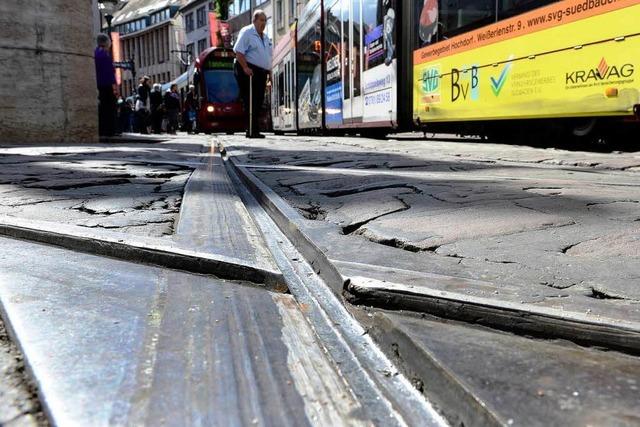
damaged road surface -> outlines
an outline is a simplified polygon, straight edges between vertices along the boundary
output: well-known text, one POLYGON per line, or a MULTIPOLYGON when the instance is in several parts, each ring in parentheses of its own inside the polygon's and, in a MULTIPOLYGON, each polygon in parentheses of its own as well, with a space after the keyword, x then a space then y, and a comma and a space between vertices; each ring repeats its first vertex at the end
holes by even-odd
POLYGON ((382 141, 363 138, 271 137, 258 141, 235 137, 218 138, 233 164, 279 226, 332 285, 333 292, 345 296, 352 314, 359 318, 389 357, 399 365, 417 389, 430 398, 453 425, 639 425, 640 348, 640 153, 593 153, 467 142, 448 138, 425 141, 410 135, 382 141))
MULTIPOLYGON (((10 425, 205 425, 447 426, 447 421, 382 352, 320 276, 276 226, 211 145, 208 137, 177 138, 161 141, 118 141, 91 147, 13 147, 0 150, 0 159, 13 168, 4 180, 0 232, 0 312, 13 342, 7 346, 12 365, 2 371, 0 395, 10 397, 0 405, 0 423, 10 425)), ((0 350, 4 350, 4 335, 0 328, 0 350)))

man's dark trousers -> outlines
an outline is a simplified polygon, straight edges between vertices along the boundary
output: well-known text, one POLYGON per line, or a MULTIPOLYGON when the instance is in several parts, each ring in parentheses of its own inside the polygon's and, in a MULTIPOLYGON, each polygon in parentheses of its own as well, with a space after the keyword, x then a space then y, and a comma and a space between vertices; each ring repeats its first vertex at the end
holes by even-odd
POLYGON ((114 95, 112 86, 106 86, 102 87, 98 87, 99 97, 99 135, 104 136, 113 136, 116 131, 116 99, 114 95))
POLYGON ((239 86, 245 112, 245 121, 247 128, 246 132, 248 136, 253 136, 259 134, 260 115, 265 95, 268 71, 256 66, 252 64, 247 64, 253 71, 253 135, 249 135, 249 121, 250 113, 249 109, 250 91, 249 93, 250 78, 244 72, 240 64, 236 62, 234 68, 235 76, 239 86))

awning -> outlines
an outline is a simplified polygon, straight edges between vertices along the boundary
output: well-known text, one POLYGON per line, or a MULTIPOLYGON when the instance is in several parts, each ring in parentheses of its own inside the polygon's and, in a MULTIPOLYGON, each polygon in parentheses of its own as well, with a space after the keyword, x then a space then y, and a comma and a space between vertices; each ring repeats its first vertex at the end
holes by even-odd
POLYGON ((172 81, 162 85, 162 91, 163 93, 170 89, 171 85, 176 84, 178 85, 178 92, 183 88, 186 92, 188 89, 188 87, 191 82, 189 80, 190 75, 193 75, 194 65, 195 64, 191 64, 186 72, 182 74, 172 81))

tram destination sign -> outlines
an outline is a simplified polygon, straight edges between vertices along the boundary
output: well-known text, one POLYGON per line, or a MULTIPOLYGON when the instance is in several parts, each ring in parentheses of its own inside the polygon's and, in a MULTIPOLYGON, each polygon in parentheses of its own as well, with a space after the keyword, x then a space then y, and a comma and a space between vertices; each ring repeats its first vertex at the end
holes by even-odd
POLYGON ((233 69, 233 58, 217 58, 209 58, 204 62, 203 69, 233 69))

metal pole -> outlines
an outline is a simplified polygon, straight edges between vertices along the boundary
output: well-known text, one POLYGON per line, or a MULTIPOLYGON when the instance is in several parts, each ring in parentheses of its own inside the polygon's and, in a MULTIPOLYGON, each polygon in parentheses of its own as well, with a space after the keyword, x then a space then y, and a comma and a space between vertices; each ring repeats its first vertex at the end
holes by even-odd
POLYGON ((249 136, 253 136, 253 75, 250 75, 249 78, 250 82, 249 113, 249 136))

